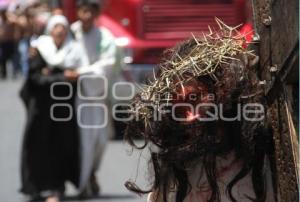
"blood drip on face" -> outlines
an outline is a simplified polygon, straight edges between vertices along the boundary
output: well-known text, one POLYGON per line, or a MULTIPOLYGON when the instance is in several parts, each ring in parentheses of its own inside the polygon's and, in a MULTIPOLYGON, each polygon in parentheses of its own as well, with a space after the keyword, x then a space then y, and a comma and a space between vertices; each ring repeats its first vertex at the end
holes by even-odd
POLYGON ((212 96, 210 96, 210 94, 207 84, 206 86, 204 82, 199 81, 195 79, 191 79, 182 85, 177 85, 176 89, 176 93, 173 94, 173 98, 172 103, 176 104, 175 113, 176 117, 182 118, 185 120, 180 122, 183 124, 190 124, 196 122, 197 122, 202 118, 206 117, 206 113, 209 109, 209 107, 205 107, 205 106, 196 108, 198 105, 208 103, 213 103, 213 100, 211 100, 212 96), (184 106, 178 106, 176 105, 181 104, 186 105, 184 106))

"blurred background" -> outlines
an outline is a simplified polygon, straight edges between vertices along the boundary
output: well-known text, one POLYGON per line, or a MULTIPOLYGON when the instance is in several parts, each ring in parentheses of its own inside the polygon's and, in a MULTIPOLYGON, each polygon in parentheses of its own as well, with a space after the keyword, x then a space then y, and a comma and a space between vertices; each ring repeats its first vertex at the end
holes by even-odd
MULTIPOLYGON (((191 37, 191 32, 196 36, 201 36, 203 32, 207 32, 207 26, 216 27, 215 17, 219 18, 227 24, 233 26, 241 24, 240 31, 246 33, 252 30, 250 1, 244 0, 103 0, 102 12, 95 22, 97 26, 107 28, 113 35, 116 44, 121 53, 120 70, 115 80, 125 82, 143 84, 151 77, 163 51, 173 46, 184 39, 191 37)), ((1 48, 0 57, 1 72, 0 77, 0 152, 1 161, 0 168, 0 201, 18 202, 27 200, 17 191, 20 187, 20 164, 21 148, 26 116, 24 107, 19 97, 19 91, 28 75, 28 63, 30 43, 39 36, 43 34, 44 29, 50 16, 54 14, 64 14, 71 24, 77 20, 77 13, 76 0, 0 0, 0 44, 1 48)), ((88 201, 99 201, 132 202, 145 201, 145 197, 140 197, 130 193, 124 188, 124 182, 129 179, 135 180, 138 171, 142 179, 137 179, 138 184, 145 188, 149 183, 146 174, 147 168, 147 155, 136 151, 130 156, 131 149, 122 141, 126 124, 118 121, 112 121, 113 131, 102 161, 100 170, 97 175, 101 185, 101 195, 97 198, 92 199, 88 201)), ((67 193, 69 197, 63 201, 77 201, 76 192, 72 186, 68 184, 67 193)), ((131 89, 124 86, 117 90, 122 95, 130 94, 131 89)), ((110 102, 114 104, 120 101, 112 98, 110 102)))

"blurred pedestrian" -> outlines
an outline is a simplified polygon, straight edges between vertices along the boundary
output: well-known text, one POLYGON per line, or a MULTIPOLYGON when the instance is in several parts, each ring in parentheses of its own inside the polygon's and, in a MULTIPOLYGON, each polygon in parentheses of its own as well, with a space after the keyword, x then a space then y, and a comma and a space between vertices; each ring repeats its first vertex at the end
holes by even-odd
POLYGON ((63 13, 62 5, 62 1, 58 0, 49 0, 49 6, 51 10, 51 13, 54 15, 63 15, 64 11, 63 13))
POLYGON ((32 22, 32 34, 29 41, 30 41, 30 46, 33 47, 37 47, 37 39, 45 32, 46 26, 48 21, 51 16, 51 13, 47 12, 40 12, 33 16, 32 22))
POLYGON ((18 61, 16 55, 17 51, 16 30, 17 26, 16 25, 16 21, 13 15, 9 15, 7 8, 1 8, 0 13, 0 77, 2 78, 6 78, 7 74, 7 61, 11 61, 13 65, 13 73, 16 74, 16 72, 19 68, 18 65, 18 61))
POLYGON ((28 57, 29 41, 30 37, 32 34, 32 27, 28 18, 25 13, 22 13, 18 18, 18 25, 20 33, 20 39, 18 45, 18 51, 20 59, 20 64, 22 72, 22 73, 26 78, 29 69, 28 62, 28 57))
POLYGON ((105 77, 107 81, 112 82, 113 72, 117 66, 117 49, 114 42, 114 38, 110 32, 103 27, 97 27, 95 23, 96 18, 99 16, 102 4, 100 0, 81 0, 77 2, 78 10, 78 21, 71 25, 71 29, 75 38, 81 45, 89 61, 89 65, 79 68, 78 73, 90 76, 90 78, 82 79, 81 82, 82 87, 79 93, 85 97, 85 98, 79 98, 77 103, 79 107, 84 105, 89 107, 81 108, 80 118, 86 125, 80 127, 81 159, 80 188, 81 196, 94 196, 99 194, 100 188, 96 177, 96 173, 100 165, 100 164, 109 134, 112 131, 110 114, 103 111, 96 110, 95 104, 103 104, 108 108, 108 100, 85 99, 87 97, 100 97, 108 90, 105 86, 100 76, 105 77), (105 122, 109 124, 105 127, 98 126, 105 122))
POLYGON ((46 31, 50 35, 44 35, 39 38, 36 43, 37 50, 35 54, 30 57, 29 64, 30 68, 28 77, 21 91, 21 95, 27 108, 27 121, 22 151, 22 185, 21 192, 35 198, 45 198, 47 202, 55 202, 59 201, 59 197, 64 193, 66 181, 70 181, 76 186, 78 186, 79 155, 78 152, 78 130, 75 115, 74 100, 76 89, 76 82, 78 75, 73 69, 87 64, 82 57, 81 50, 68 33, 69 25, 67 19, 63 16, 56 15, 50 18, 46 31))

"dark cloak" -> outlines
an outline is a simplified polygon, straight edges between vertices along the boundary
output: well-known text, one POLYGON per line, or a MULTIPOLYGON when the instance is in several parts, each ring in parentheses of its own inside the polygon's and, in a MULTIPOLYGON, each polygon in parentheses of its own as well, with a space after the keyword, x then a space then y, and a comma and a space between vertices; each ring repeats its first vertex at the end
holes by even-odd
MULTIPOLYGON (((32 196, 39 195, 45 191, 55 191, 64 192, 64 183, 68 180, 78 187, 79 169, 79 140, 78 131, 75 114, 75 109, 74 105, 76 89, 76 82, 72 83, 67 81, 64 77, 62 69, 57 67, 49 69, 46 63, 39 53, 35 57, 31 58, 29 62, 30 68, 29 75, 22 88, 20 93, 21 97, 25 104, 27 113, 27 123, 26 124, 22 150, 21 169, 22 183, 21 192, 32 196), (50 90, 51 85, 56 82, 68 82, 73 88, 73 94, 69 99, 59 100, 51 98, 50 90), (50 112, 52 104, 67 104, 72 107, 72 118, 68 121, 58 122, 51 119, 50 112), (42 69, 46 67, 51 72, 47 75, 42 75, 42 69)), ((54 95, 58 97, 67 97, 70 93, 70 89, 65 85, 56 85, 54 89, 54 95)), ((54 111, 54 116, 58 118, 64 118, 68 117, 70 112, 68 108, 64 107, 57 107, 54 111)))

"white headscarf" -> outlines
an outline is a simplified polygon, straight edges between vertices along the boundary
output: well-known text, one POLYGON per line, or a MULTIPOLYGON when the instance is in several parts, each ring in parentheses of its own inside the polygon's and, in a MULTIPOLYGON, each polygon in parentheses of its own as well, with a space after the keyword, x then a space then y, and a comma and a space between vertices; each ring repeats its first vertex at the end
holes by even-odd
POLYGON ((46 27, 45 33, 49 35, 55 26, 59 24, 62 25, 68 29, 69 29, 69 23, 66 17, 62 15, 55 15, 50 18, 46 27))
POLYGON ((52 37, 50 34, 54 27, 59 24, 64 26, 69 31, 69 25, 68 21, 65 16, 59 15, 55 15, 50 18, 46 27, 46 34, 39 37, 37 41, 37 48, 39 52, 50 68, 56 66, 67 69, 68 68, 76 68, 88 64, 88 59, 82 56, 81 49, 77 43, 71 38, 69 33, 60 49, 57 48, 52 37))

